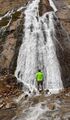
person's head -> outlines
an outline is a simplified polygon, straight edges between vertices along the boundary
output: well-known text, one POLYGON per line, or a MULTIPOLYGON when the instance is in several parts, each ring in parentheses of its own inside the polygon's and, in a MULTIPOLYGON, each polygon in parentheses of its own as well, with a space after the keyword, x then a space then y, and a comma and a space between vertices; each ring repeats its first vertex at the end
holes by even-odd
POLYGON ((41 72, 41 69, 38 69, 38 72, 41 72))

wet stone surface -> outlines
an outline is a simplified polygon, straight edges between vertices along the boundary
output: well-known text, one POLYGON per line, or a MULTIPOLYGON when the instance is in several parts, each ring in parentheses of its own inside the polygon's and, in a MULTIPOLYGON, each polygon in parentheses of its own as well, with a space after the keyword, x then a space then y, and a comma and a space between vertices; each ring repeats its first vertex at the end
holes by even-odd
POLYGON ((67 91, 66 89, 64 94, 64 92, 60 92, 62 93, 56 95, 52 95, 47 97, 43 95, 36 96, 28 99, 26 103, 26 105, 24 101, 21 102, 20 106, 21 110, 20 108, 21 111, 19 115, 17 116, 16 116, 15 120, 29 120, 27 119, 34 120, 53 120, 51 119, 56 120, 69 120, 70 116, 70 98, 69 94, 70 92, 69 92, 70 90, 67 91), (68 96, 67 94, 68 92, 68 96), (26 106, 27 104, 27 108, 26 106))
MULTIPOLYGON (((2 76, 0 76, 0 120, 12 120, 13 117, 15 119, 13 120, 34 120, 34 117, 38 116, 36 120, 70 120, 70 88, 63 91, 56 95, 47 96, 47 94, 40 94, 39 96, 33 95, 35 96, 29 97, 26 93, 25 95, 22 91, 23 84, 22 83, 18 83, 16 78, 12 75, 5 75, 7 74, 11 71, 15 72, 13 71, 15 70, 11 70, 12 69, 14 68, 14 64, 16 63, 11 63, 12 59, 14 60, 12 61, 16 61, 18 54, 19 48, 21 44, 22 40, 23 23, 22 21, 24 20, 20 20, 20 12, 17 12, 13 14, 12 19, 13 17, 12 22, 11 24, 4 35, 4 33, 1 34, 5 36, 0 36, 0 50, 1 54, 5 47, 6 48, 4 52, 5 54, 4 56, 4 54, 0 57, 2 57, 1 61, 0 66, 4 67, 1 74, 1 68, 0 70, 0 75, 4 75, 2 76), (12 48, 11 51, 13 50, 14 51, 12 57, 10 54, 6 54, 7 53, 6 50, 10 52, 7 46, 12 46, 9 48, 12 48), (14 47, 13 49, 13 45, 15 45, 14 47), (16 47, 16 52, 15 50, 16 47), (3 37, 3 39, 1 38, 3 37), (16 59, 15 57, 16 55, 16 59), (9 67, 10 69, 9 71, 9 67), (10 56, 7 56, 8 55, 10 56), (31 118, 32 116, 32 119, 31 118)), ((57 0, 56 3, 59 10, 58 10, 57 14, 59 19, 66 31, 70 34, 70 29, 69 24, 70 26, 70 20, 69 16, 70 10, 69 6, 67 7, 65 2, 60 0, 57 0)), ((68 86, 70 82, 69 81, 70 70, 68 66, 67 68, 66 65, 69 65, 70 61, 70 49, 67 47, 69 46, 68 43, 70 42, 65 42, 63 41, 62 43, 64 47, 64 60, 61 53, 61 62, 63 63, 64 76, 65 76, 64 84, 66 80, 67 86, 68 86), (66 60, 66 64, 64 63, 66 60), (65 69, 64 67, 65 64, 65 69), (68 78, 68 83, 67 81, 68 78), (66 59, 67 58, 69 59, 66 59), (62 60, 63 59, 63 62, 62 60)), ((40 4, 40 8, 41 10, 39 11, 40 16, 42 16, 44 12, 48 11, 52 11, 52 9, 49 5, 48 7, 48 2, 47 2, 44 4, 45 1, 43 0, 42 4, 40 4)), ((58 35, 59 33, 58 38, 60 37, 60 41, 65 40, 63 36, 62 38, 63 34, 65 33, 61 34, 61 28, 59 23, 58 29, 60 29, 58 35)), ((8 19, 6 18, 7 19, 3 19, 3 21, 0 21, 0 26, 4 26, 7 25, 8 19)), ((1 6, 3 4, 1 3, 0 3, 1 6)), ((6 7, 8 3, 9 2, 7 2, 6 7)), ((3 6, 2 6, 3 8, 5 7, 3 6)), ((5 13, 4 10, 3 13, 5 13)), ((5 6, 4 2, 3 3, 5 6)))
MULTIPOLYGON (((47 96, 46 92, 40 93, 40 94, 36 96, 37 95, 32 95, 30 96, 22 92, 22 88, 21 91, 19 88, 21 87, 18 87, 18 83, 15 77, 11 75, 5 75, 7 76, 2 76, 0 79, 1 83, 0 90, 0 120, 12 120, 12 117, 15 120, 34 120, 34 118, 34 116, 35 118, 37 113, 37 118, 35 120, 53 120, 51 119, 55 120, 59 119, 60 120, 66 120, 70 118, 70 88, 64 90, 58 94, 54 95, 55 94, 48 96, 47 96)), ((32 94, 31 92, 30 94, 32 94)))
POLYGON ((0 120, 11 120, 16 114, 16 109, 15 109, 9 108, 11 109, 6 109, 0 110, 0 120))

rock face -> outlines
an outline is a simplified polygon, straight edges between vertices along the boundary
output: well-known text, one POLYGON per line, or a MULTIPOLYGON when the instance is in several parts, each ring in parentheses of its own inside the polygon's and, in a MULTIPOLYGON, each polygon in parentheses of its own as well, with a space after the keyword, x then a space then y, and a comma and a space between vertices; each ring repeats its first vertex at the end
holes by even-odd
MULTIPOLYGON (((41 95, 32 97, 30 99, 29 97, 26 93, 26 95, 23 94, 24 98, 19 96, 22 94, 21 89, 22 91, 23 84, 16 81, 18 80, 13 75, 16 67, 16 63, 19 50, 24 34, 23 27, 24 29, 24 16, 23 11, 18 12, 15 10, 15 11, 11 16, 3 18, 4 19, 0 20, 0 120, 10 120, 15 117, 16 120, 22 120, 27 117, 27 116, 29 112, 29 118, 35 111, 37 106, 37 111, 40 103, 41 103, 41 107, 39 111, 40 114, 40 110, 45 111, 39 116, 40 118, 40 120, 50 119, 57 120, 57 119, 62 120, 69 120, 70 118, 70 88, 63 91, 56 95, 52 95, 47 97, 44 96, 47 95, 48 91, 46 91, 46 94, 42 93, 41 95), (22 99, 18 102, 14 102, 13 98, 18 96, 22 99), (46 111, 43 110, 46 108, 46 111), (24 109, 24 113, 22 112, 24 109)), ((56 36, 57 40, 55 41, 57 56, 59 60, 61 68, 61 73, 63 82, 65 87, 69 87, 70 85, 70 37, 69 39, 70 31, 70 20, 69 15, 70 9, 69 4, 69 0, 63 0, 65 1, 59 0, 54 0, 58 8, 58 12, 56 13, 58 17, 57 19, 55 16, 54 21, 56 32, 56 36)), ((26 4, 28 0, 13 0, 15 1, 9 0, 0 0, 0 13, 1 15, 12 9, 12 8, 17 9, 17 7, 21 6, 23 4, 21 3, 26 4)), ((49 0, 41 0, 40 4, 39 5, 39 10, 40 8, 39 15, 41 16, 47 11, 52 11, 53 9, 49 6, 48 1, 49 0)), ((35 112, 38 113, 38 111, 35 112)))
POLYGON ((69 16, 70 10, 70 1, 68 0, 62 0, 64 1, 58 0, 57 1, 55 0, 54 1, 57 7, 58 11, 57 10, 57 15, 60 20, 61 23, 65 29, 69 34, 70 36, 70 14, 69 16))
POLYGON ((58 59, 59 59, 60 64, 61 68, 61 73, 64 86, 66 87, 70 86, 70 44, 69 37, 68 37, 66 32, 60 24, 57 24, 56 29, 56 35, 58 39, 57 38, 57 42, 58 42, 56 46, 57 46, 56 50, 58 59))
POLYGON ((47 10, 47 12, 52 11, 53 11, 52 7, 49 5, 49 1, 47 0, 41 0, 39 6, 39 15, 42 16, 47 10))
MULTIPOLYGON (((1 76, 0 79, 0 95, 4 97, 10 97, 14 95, 17 95, 21 93, 22 86, 20 87, 19 81, 18 83, 16 78, 17 77, 15 77, 11 74, 8 75, 8 74, 4 76, 1 76), (20 89, 19 90, 19 88, 20 88, 20 89)), ((22 85, 23 85, 23 84, 22 83, 22 85)))
MULTIPOLYGON (((10 17, 11 21, 10 23, 7 27, 7 25, 1 24, 0 40, 0 74, 11 73, 13 73, 14 68, 15 70, 16 64, 13 62, 16 61, 19 49, 20 46, 22 42, 23 28, 23 17, 21 12, 17 12, 13 14, 12 15, 12 20, 10 17)), ((3 24, 3 19, 1 21, 0 19, 0 23, 2 21, 3 24)), ((7 18, 4 18, 4 20, 5 19, 7 18)))
POLYGON ((19 111, 15 118, 15 120, 23 120, 23 118, 27 120, 28 119, 35 120, 33 119, 37 120, 41 119, 39 120, 48 120, 46 119, 51 120, 59 120, 57 119, 62 120, 67 120, 67 119, 69 120, 70 116, 70 103, 69 98, 70 100, 70 94, 69 90, 69 89, 62 92, 59 94, 46 97, 42 94, 38 96, 33 96, 29 98, 26 100, 25 99, 21 101, 19 108, 19 109, 21 112, 20 114, 19 111))
POLYGON ((3 1, 5 0, 0 0, 0 13, 1 15, 6 13, 8 11, 14 8, 15 9, 23 5, 26 5, 28 2, 28 0, 13 0, 15 1, 9 0, 7 0, 3 1))
POLYGON ((2 120, 6 119, 4 120, 11 120, 12 118, 12 117, 16 116, 16 114, 17 104, 15 100, 14 102, 14 98, 19 96, 23 93, 21 92, 22 86, 21 89, 19 89, 20 85, 17 81, 16 77, 14 77, 14 76, 10 74, 11 75, 8 75, 0 76, 0 120, 4 119, 2 120))
POLYGON ((54 1, 58 9, 57 13, 56 13, 58 17, 59 20, 57 20, 57 25, 55 25, 56 31, 57 43, 56 47, 57 45, 57 49, 56 52, 57 50, 57 55, 60 63, 61 69, 62 78, 64 86, 66 87, 70 86, 70 18, 69 16, 70 12, 70 8, 68 7, 70 4, 70 2, 67 0, 62 1, 60 0, 55 1, 55 0, 54 1))
MULTIPOLYGON (((22 39, 24 35, 23 31, 24 25, 24 10, 22 11, 17 11, 18 5, 18 3, 23 3, 25 7, 25 4, 28 2, 24 0, 19 0, 17 3, 17 0, 13 1, 3 1, 3 0, 0 2, 0 6, 3 8, 2 4, 3 6, 4 4, 6 8, 7 5, 10 5, 9 7, 12 8, 13 7, 14 12, 9 16, 4 17, 1 21, 0 19, 0 75, 3 75, 7 73, 12 73, 13 75, 16 67, 17 62, 17 58, 19 51, 20 46, 22 42, 22 39), (16 7, 15 11, 14 8, 13 3, 16 7), (11 7, 11 3, 12 3, 12 7, 11 7)), ((65 87, 66 87, 70 86, 70 51, 70 44, 69 40, 70 40, 69 36, 70 32, 70 26, 69 28, 70 22, 69 14, 70 10, 69 5, 68 0, 66 3, 66 0, 62 1, 59 2, 59 0, 55 1, 55 0, 54 1, 58 9, 58 12, 56 13, 58 17, 58 19, 56 18, 54 18, 54 22, 56 31, 56 37, 57 39, 55 43, 56 44, 56 48, 57 56, 59 60, 61 68, 61 73, 63 82, 65 87)), ((39 6, 39 15, 41 16, 47 11, 53 11, 52 7, 50 7, 48 0, 41 0, 39 6)))
MULTIPOLYGON (((16 62, 20 46, 22 42, 23 32, 23 28, 24 18, 23 11, 16 11, 16 10, 9 16, 4 17, 1 21, 0 19, 0 28, 1 26, 0 35, 0 74, 3 75, 7 73, 14 73, 14 71, 16 67, 17 62, 16 62)), ((43 1, 41 0, 39 7, 40 10, 39 13, 40 16, 44 14, 47 11, 49 11, 54 10, 50 7, 49 2, 48 0, 47 1, 43 0, 43 1)), ((21 1, 19 0, 17 3, 17 0, 13 1, 15 2, 9 1, 4 1, 6 2, 2 1, 0 2, 1 8, 3 4, 4 5, 5 5, 6 8, 8 4, 11 9, 11 2, 12 4, 13 10, 14 8, 13 3, 16 7, 17 10, 18 6, 17 8, 19 2, 19 6, 22 2, 23 3, 25 7, 25 4, 28 2, 23 0, 21 1)), ((7 12, 6 10, 5 12, 7 12)), ((2 11, 1 12, 2 14, 2 11)))

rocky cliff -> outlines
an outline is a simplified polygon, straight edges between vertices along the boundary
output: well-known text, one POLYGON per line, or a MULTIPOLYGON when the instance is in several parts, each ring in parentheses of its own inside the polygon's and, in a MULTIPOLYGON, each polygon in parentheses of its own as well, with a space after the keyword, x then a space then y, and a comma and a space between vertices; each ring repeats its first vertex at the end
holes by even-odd
POLYGON ((62 0, 56 0, 58 1, 54 0, 54 1, 56 5, 58 10, 57 13, 56 13, 58 17, 58 21, 56 27, 56 35, 59 42, 58 44, 61 44, 57 46, 57 50, 58 58, 60 62, 61 68, 62 77, 63 81, 65 87, 70 86, 70 19, 69 15, 70 11, 70 1, 68 0, 60 1, 62 0), (58 47, 59 46, 61 47, 58 47))
MULTIPOLYGON (((21 92, 22 87, 22 83, 18 83, 15 77, 14 76, 14 72, 16 68, 18 53, 19 53, 19 49, 21 45, 24 34, 24 20, 25 15, 24 14, 24 10, 26 9, 26 5, 30 3, 32 1, 24 0, 13 0, 15 1, 9 0, 0 0, 0 120, 11 120, 15 115, 18 118, 19 114, 21 117, 19 119, 23 119, 23 116, 27 115, 27 110, 31 109, 29 107, 37 107, 34 105, 38 105, 41 101, 41 107, 43 111, 46 105, 47 108, 48 106, 49 112, 48 111, 43 114, 41 120, 42 118, 42 120, 46 119, 43 116, 48 117, 46 118, 51 119, 58 120, 56 119, 65 120, 69 120, 70 118, 69 116, 70 112, 70 89, 68 89, 69 86, 70 88, 70 37, 70 15, 69 17, 70 9, 70 0, 54 0, 58 10, 56 13, 57 17, 55 15, 54 20, 56 32, 56 39, 57 37, 55 44, 56 44, 56 48, 57 56, 59 60, 60 64, 61 73, 64 86, 65 87, 68 88, 63 91, 56 95, 53 95, 49 97, 45 97, 45 96, 42 92, 42 95, 36 97, 28 98, 28 95, 22 95, 22 90, 21 92), (21 116, 21 115, 24 108, 25 112, 24 115, 21 116), (20 9, 19 10, 20 7, 24 7, 20 9), (20 95, 21 97, 18 96, 20 95), (46 100, 46 104, 45 102, 46 100), (18 101, 18 105, 17 103, 18 101)), ((53 11, 52 7, 50 7, 48 0, 41 0, 40 4, 39 5, 39 15, 41 16, 47 11, 53 11)))
POLYGON ((19 48, 21 44, 22 40, 23 28, 23 21, 24 21, 22 16, 21 13, 22 12, 15 12, 17 13, 13 13, 12 18, 12 19, 10 18, 3 18, 0 22, 1 27, 0 32, 0 74, 4 74, 6 72, 13 72, 10 70, 14 70, 14 68, 16 65, 15 66, 14 62, 16 59, 17 53, 18 55, 19 48), (8 23, 5 24, 6 19, 9 19, 8 22, 8 23), (11 19, 11 22, 10 20, 11 19), (10 21, 10 24, 9 22, 10 21), (9 23, 9 26, 8 24, 9 23))
MULTIPOLYGON (((24 34, 24 16, 24 10, 26 9, 26 5, 30 3, 28 2, 32 2, 31 1, 19 0, 17 3, 17 0, 13 1, 9 1, 7 0, 5 1, 1 0, 0 3, 0 14, 4 16, 3 19, 1 16, 0 21, 0 75, 8 74, 10 73, 14 74, 14 73, 16 66, 17 62, 17 58, 19 51, 20 45, 21 45, 24 34), (21 7, 20 9, 18 8, 21 7), (8 6, 10 7, 7 7, 8 6)), ((55 44, 56 44, 57 48, 57 55, 60 63, 61 69, 62 79, 65 87, 66 87, 70 86, 70 53, 70 37, 69 39, 70 31, 70 19, 69 15, 70 11, 70 2, 65 0, 63 1, 54 0, 55 3, 57 7, 58 11, 57 10, 56 14, 58 17, 57 19, 55 16, 54 20, 56 32, 56 36, 57 40, 55 44)), ((53 11, 52 7, 50 7, 49 2, 48 0, 41 0, 39 6, 39 15, 41 16, 47 11, 53 11)))
MULTIPOLYGON (((0 14, 3 14, 3 17, 5 12, 5 14, 7 14, 6 13, 10 15, 6 15, 5 15, 6 16, 2 18, 0 21, 0 74, 14 73, 14 71, 16 67, 16 62, 19 50, 19 48, 22 42, 22 38, 24 34, 23 35, 24 21, 24 11, 27 4, 27 1, 21 0, 23 1, 19 0, 18 2, 15 0, 14 2, 12 1, 0 1, 0 5, 2 8, 0 12, 0 14), (23 5, 23 9, 19 10, 21 11, 18 10, 20 6, 22 7, 23 5), (5 6, 6 9, 3 8, 4 4, 5 6), (9 10, 7 6, 9 5, 9 10), (10 13, 8 13, 8 12, 10 9, 10 13), (11 10, 12 10, 14 11, 11 12, 11 10), (22 6, 21 4, 22 2, 22 6)), ((39 12, 40 16, 47 11, 53 10, 50 6, 48 0, 47 1, 43 0, 43 1, 41 0, 39 7, 40 11, 39 12)))

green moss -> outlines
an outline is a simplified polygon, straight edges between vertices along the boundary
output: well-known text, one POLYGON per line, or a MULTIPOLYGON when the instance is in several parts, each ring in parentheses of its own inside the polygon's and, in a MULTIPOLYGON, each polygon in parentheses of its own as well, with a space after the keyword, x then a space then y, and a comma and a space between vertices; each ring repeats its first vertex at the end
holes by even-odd
POLYGON ((19 18, 21 14, 21 12, 19 11, 15 13, 12 15, 12 21, 16 21, 18 18, 19 20, 19 18))
POLYGON ((1 20, 0 21, 0 27, 6 26, 8 24, 9 20, 10 19, 6 17, 1 20))

